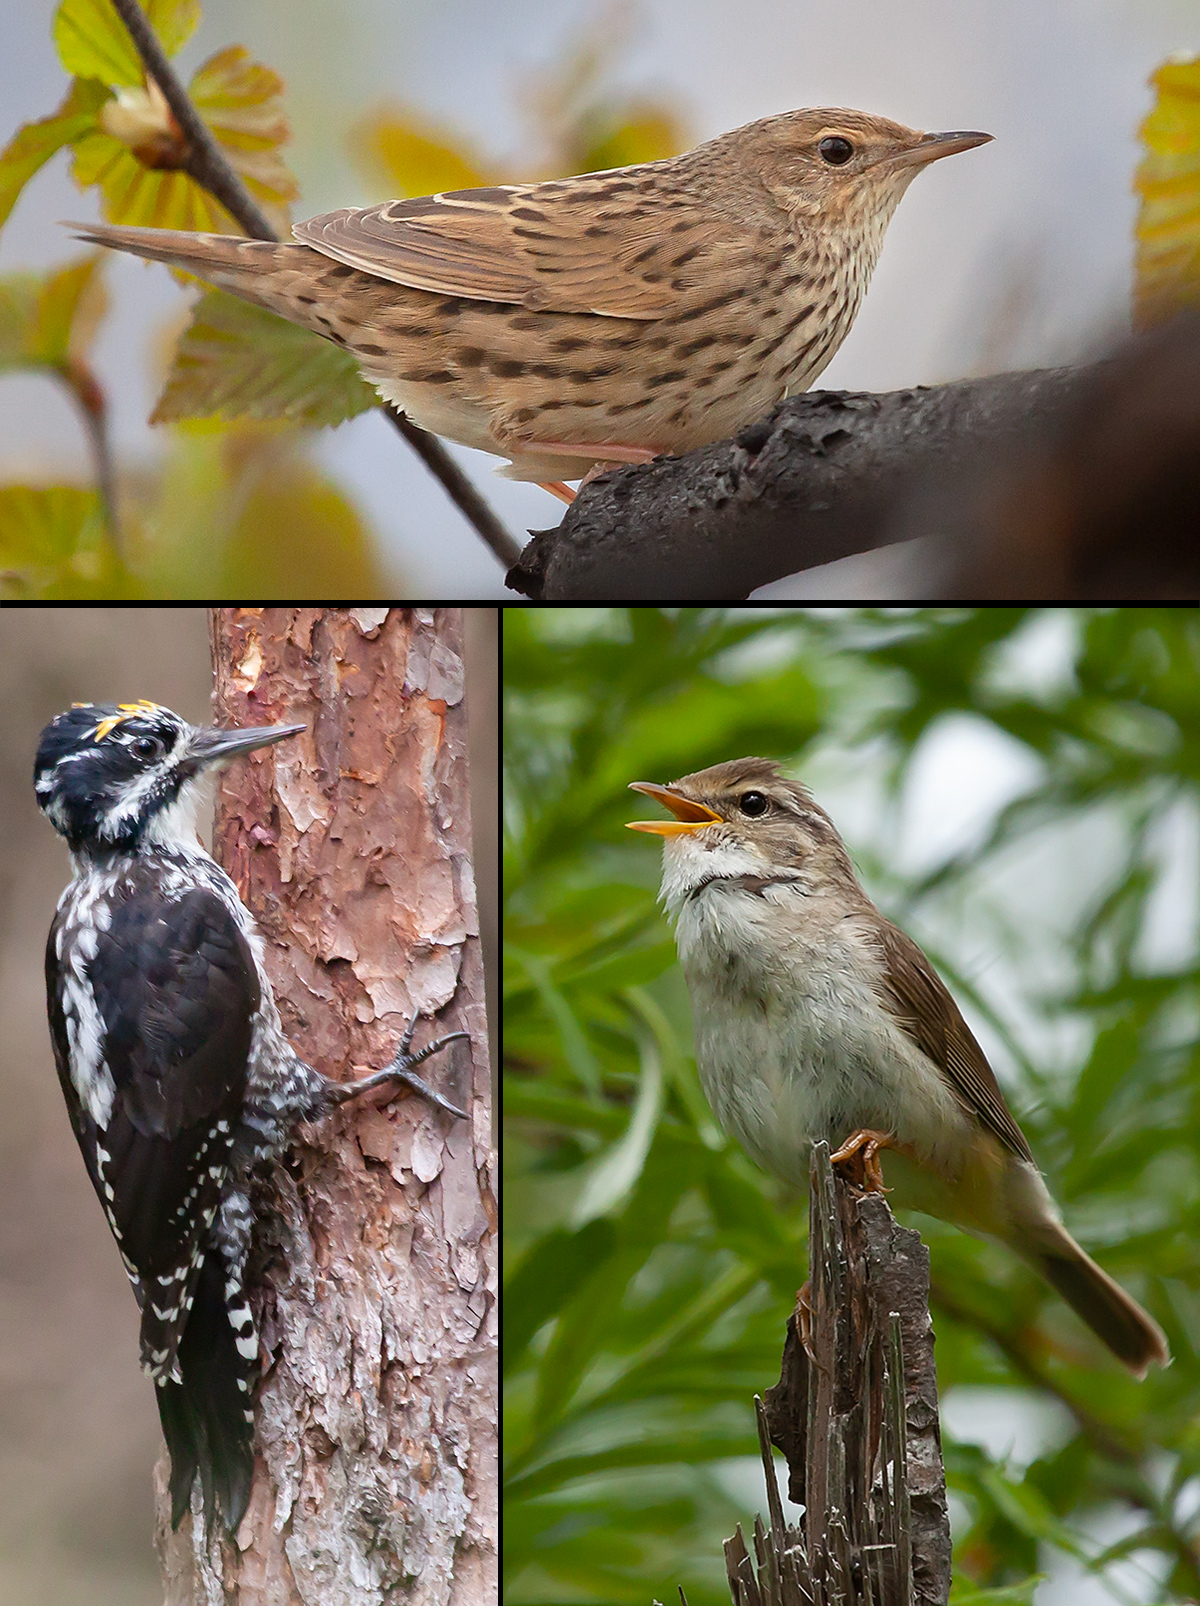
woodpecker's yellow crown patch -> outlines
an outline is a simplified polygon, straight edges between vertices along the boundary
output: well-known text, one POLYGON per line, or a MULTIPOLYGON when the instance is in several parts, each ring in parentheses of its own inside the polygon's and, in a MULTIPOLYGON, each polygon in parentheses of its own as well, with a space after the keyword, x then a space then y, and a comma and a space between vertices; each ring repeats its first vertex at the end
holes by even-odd
POLYGON ((97 742, 101 741, 109 735, 114 728, 122 722, 134 716, 155 713, 160 707, 151 701, 140 700, 133 703, 122 703, 117 706, 118 714, 106 717, 98 724, 93 735, 97 742))

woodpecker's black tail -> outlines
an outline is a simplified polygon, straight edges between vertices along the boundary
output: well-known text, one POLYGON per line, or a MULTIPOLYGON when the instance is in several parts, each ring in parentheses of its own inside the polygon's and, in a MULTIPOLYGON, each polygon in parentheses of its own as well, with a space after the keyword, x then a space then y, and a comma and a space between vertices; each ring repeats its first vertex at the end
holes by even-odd
MULTIPOLYGON (((253 1470, 251 1389, 256 1363, 240 1351, 230 1312, 224 1263, 219 1253, 209 1250, 200 1275, 186 1329, 177 1355, 181 1382, 169 1381, 156 1385, 160 1417, 171 1460, 172 1527, 177 1526, 187 1510, 196 1474, 201 1478, 206 1518, 210 1526, 219 1514, 230 1534, 237 1530, 248 1504, 253 1470)), ((244 1309, 244 1299, 234 1307, 244 1309)))

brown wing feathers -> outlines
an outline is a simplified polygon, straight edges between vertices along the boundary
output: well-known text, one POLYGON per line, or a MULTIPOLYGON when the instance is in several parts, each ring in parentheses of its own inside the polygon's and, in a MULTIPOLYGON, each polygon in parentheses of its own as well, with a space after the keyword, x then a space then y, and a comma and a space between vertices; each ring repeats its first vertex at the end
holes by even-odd
POLYGON ((883 919, 882 936, 886 967, 885 988, 887 1003, 904 1030, 923 1053, 939 1068, 965 1107, 977 1115, 1014 1154, 1031 1164, 1033 1160, 1029 1145, 1010 1112, 986 1058, 949 993, 923 952, 903 931, 883 919))
MULTIPOLYGON (((590 312, 606 316, 645 319, 658 318, 678 304, 679 287, 665 269, 662 218, 645 207, 637 168, 570 183, 501 187, 390 202, 371 209, 334 211, 294 226, 295 237, 334 258, 383 279, 434 292, 523 305, 535 311, 590 312)), ((690 251, 692 242, 676 235, 669 241, 672 257, 690 251)))

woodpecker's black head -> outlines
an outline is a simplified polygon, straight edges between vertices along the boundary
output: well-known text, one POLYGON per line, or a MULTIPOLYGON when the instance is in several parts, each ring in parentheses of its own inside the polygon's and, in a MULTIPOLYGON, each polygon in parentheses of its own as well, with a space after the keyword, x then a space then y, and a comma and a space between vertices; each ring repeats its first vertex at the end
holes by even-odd
POLYGON ((303 724, 238 730, 194 727, 167 708, 142 700, 134 704, 76 705, 55 718, 41 733, 33 780, 39 805, 74 851, 132 849, 143 843, 163 843, 195 836, 195 791, 190 786, 209 766, 305 730, 303 724))

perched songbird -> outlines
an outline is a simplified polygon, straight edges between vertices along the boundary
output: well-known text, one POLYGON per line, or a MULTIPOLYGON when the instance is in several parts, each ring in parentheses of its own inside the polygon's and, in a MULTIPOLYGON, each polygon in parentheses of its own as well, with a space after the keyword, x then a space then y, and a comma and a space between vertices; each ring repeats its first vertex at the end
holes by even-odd
POLYGON ((298 1057, 282 1033, 258 931, 229 877, 201 847, 195 830, 199 779, 219 763, 303 731, 303 724, 229 731, 192 726, 168 709, 143 701, 119 705, 77 705, 54 719, 41 734, 34 775, 37 802, 70 847, 74 874, 58 905, 45 954, 49 1018, 58 1073, 85 1164, 123 1258, 141 1311, 141 1363, 153 1379, 171 1462, 172 1523, 179 1525, 199 1473, 209 1526, 219 1517, 234 1532, 247 1506, 253 1469, 251 1392, 258 1372, 258 1337, 242 1283, 252 1230, 250 1182, 254 1168, 282 1152, 297 1121, 320 1118, 337 1104, 396 1077, 459 1119, 467 1116, 415 1077, 413 1068, 463 1034, 446 1035, 413 1053, 411 1023, 389 1067, 351 1084, 332 1084, 298 1057))
POLYGON ((541 483, 569 500, 565 484, 604 464, 645 462, 660 453, 683 453, 729 436, 816 380, 850 330, 878 257, 887 223, 914 174, 932 161, 989 141, 983 132, 923 134, 886 119, 846 109, 794 111, 746 125, 668 160, 541 183, 460 191, 321 215, 294 227, 295 242, 275 244, 220 236, 100 225, 74 225, 82 238, 172 264, 316 331, 351 352, 380 394, 430 431, 510 459, 503 475, 541 483))
POLYGON ((1119 1359, 1138 1375, 1170 1358, 1161 1329, 1070 1237, 985 1057, 934 967, 913 941, 877 911, 855 876, 845 845, 826 813, 772 761, 751 757, 714 766, 666 786, 639 782, 629 785, 664 804, 677 820, 629 824, 665 839, 661 899, 675 921, 678 950, 693 1004, 699 1076, 718 1120, 764 1168, 795 1184, 807 1182, 810 1143, 827 1139, 872 1189, 881 1184, 876 1151, 891 1147, 887 1173, 899 1201, 1008 1246, 1043 1276, 1119 1359))

